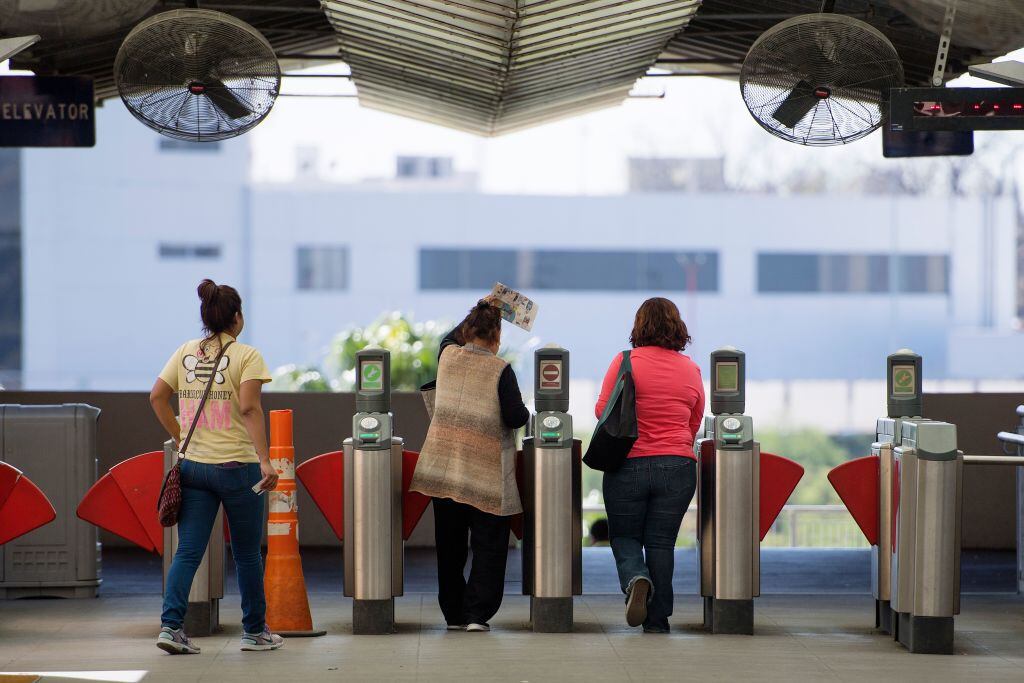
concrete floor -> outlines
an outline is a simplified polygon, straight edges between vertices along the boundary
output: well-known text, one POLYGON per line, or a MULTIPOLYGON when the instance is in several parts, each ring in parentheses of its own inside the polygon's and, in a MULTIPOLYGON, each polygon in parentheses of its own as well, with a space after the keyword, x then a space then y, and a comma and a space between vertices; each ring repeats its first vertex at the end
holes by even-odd
POLYGON ((776 595, 759 598, 756 604, 756 636, 711 636, 697 629, 702 603, 693 595, 679 598, 671 636, 646 635, 624 625, 619 596, 587 596, 576 599, 576 633, 560 635, 534 634, 527 629, 528 600, 519 595, 508 596, 489 633, 446 632, 433 594, 411 594, 397 600, 399 633, 391 636, 351 636, 349 600, 315 592, 311 599, 314 621, 329 634, 317 639, 289 639, 282 650, 271 653, 241 653, 237 648, 239 611, 236 596, 223 601, 224 634, 196 640, 204 652, 197 656, 168 656, 152 645, 160 603, 157 596, 112 597, 86 601, 28 600, 0 603, 0 671, 136 671, 146 682, 231 681, 448 681, 452 680, 545 681, 749 680, 770 681, 849 681, 1024 680, 1024 600, 1015 596, 967 595, 957 625, 957 656, 913 656, 884 636, 871 633, 871 597, 852 595, 809 596, 776 595))
MULTIPOLYGON (((813 549, 761 548, 761 587, 763 593, 867 593, 871 590, 870 576, 871 554, 869 549, 813 549)), ((161 561, 158 556, 136 549, 105 549, 103 556, 103 584, 100 593, 105 596, 141 595, 159 593, 162 589, 161 561)), ((965 551, 962 557, 961 586, 963 592, 1000 593, 1016 592, 1016 557, 1013 552, 965 551)), ((310 592, 340 592, 343 579, 340 548, 303 548, 302 555, 307 587, 310 592)), ((583 548, 584 593, 611 594, 619 590, 614 561, 609 547, 583 548)), ((407 548, 405 556, 405 591, 427 593, 437 591, 435 550, 428 548, 407 548)), ((677 549, 673 582, 676 593, 697 593, 697 557, 694 549, 677 549)), ((521 579, 521 554, 513 548, 509 554, 506 576, 507 595, 519 591, 521 579)), ((225 583, 228 593, 238 591, 230 577, 225 583)), ((228 552, 226 570, 229 578, 234 572, 228 552)))
POLYGON ((756 637, 712 636, 699 629, 703 606, 696 594, 693 551, 680 551, 676 571, 677 599, 671 636, 646 635, 625 625, 609 549, 595 547, 584 552, 587 595, 576 599, 576 631, 572 634, 534 634, 527 628, 529 600, 520 595, 518 554, 510 556, 506 599, 488 634, 447 633, 436 601, 432 551, 414 551, 407 554, 407 595, 396 601, 400 632, 391 636, 356 637, 351 634, 351 601, 340 596, 340 563, 334 550, 303 552, 314 623, 329 632, 324 638, 288 640, 281 652, 244 654, 238 650, 240 612, 235 582, 229 573, 221 609, 224 633, 197 640, 203 655, 169 657, 153 646, 160 608, 160 560, 140 552, 104 552, 104 583, 99 600, 0 600, 0 683, 5 683, 3 672, 95 672, 83 680, 174 681, 272 681, 279 683, 334 679, 352 681, 402 680, 593 681, 698 680, 872 681, 1001 680, 1024 681, 1024 597, 987 592, 1012 589, 1013 558, 998 554, 965 554, 963 613, 957 620, 957 657, 911 655, 887 637, 873 633, 873 605, 867 582, 869 554, 864 551, 762 551, 762 597, 756 601, 756 637))

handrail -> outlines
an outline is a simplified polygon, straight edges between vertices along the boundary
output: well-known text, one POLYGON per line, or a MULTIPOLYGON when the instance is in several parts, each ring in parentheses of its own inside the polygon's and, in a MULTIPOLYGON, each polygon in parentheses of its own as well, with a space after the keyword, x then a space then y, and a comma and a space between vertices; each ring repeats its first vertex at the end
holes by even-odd
POLYGON ((1020 467, 1024 467, 1024 457, 1008 455, 1003 456, 983 455, 963 455, 964 465, 1003 465, 1020 467))
POLYGON ((1018 449, 1024 449, 1024 434, 1002 431, 997 434, 997 439, 1003 443, 1003 452, 1010 456, 1010 449, 1007 449, 1006 444, 1010 444, 1018 449))

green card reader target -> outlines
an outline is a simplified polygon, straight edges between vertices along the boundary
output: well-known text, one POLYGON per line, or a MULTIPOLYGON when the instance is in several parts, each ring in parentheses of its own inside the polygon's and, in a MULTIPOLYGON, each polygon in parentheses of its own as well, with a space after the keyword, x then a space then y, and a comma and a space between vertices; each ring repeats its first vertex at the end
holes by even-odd
POLYGON ((390 448, 392 433, 392 424, 390 412, 390 352, 383 349, 372 348, 359 351, 356 355, 356 413, 353 419, 353 439, 355 444, 367 448, 390 448))
POLYGON ((890 418, 921 416, 923 412, 922 391, 922 360, 921 356, 908 349, 902 349, 887 357, 888 370, 887 375, 887 400, 888 414, 890 418))

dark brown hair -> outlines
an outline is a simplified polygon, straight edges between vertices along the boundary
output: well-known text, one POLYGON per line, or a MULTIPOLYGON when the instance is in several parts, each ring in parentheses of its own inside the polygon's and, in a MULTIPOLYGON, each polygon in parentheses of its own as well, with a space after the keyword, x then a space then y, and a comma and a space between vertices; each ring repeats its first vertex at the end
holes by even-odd
POLYGON ((235 288, 227 285, 218 285, 210 279, 204 279, 197 288, 198 295, 201 301, 200 313, 204 331, 208 338, 212 338, 229 329, 234 325, 236 315, 242 312, 240 296, 235 288))
POLYGON ((493 343, 499 340, 501 328, 501 311, 486 300, 480 300, 469 312, 465 319, 457 326, 456 338, 461 345, 478 338, 488 343, 493 343))
POLYGON ((633 347, 656 346, 680 352, 691 342, 687 327, 682 320, 677 306, 670 300, 660 297, 647 299, 636 312, 634 326, 630 335, 630 341, 633 347))

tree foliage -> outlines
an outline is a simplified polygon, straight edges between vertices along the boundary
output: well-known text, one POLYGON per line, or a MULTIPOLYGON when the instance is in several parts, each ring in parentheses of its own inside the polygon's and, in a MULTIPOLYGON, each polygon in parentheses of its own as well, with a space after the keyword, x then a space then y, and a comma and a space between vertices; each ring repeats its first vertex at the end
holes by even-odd
POLYGON ((366 327, 354 327, 344 331, 334 338, 325 364, 332 377, 331 387, 336 390, 345 391, 353 389, 355 384, 355 361, 357 352, 368 347, 378 347, 391 351, 391 386, 394 391, 414 391, 436 377, 438 348, 443 337, 451 328, 453 324, 434 321, 417 323, 402 313, 396 311, 384 315, 366 327))
MULTIPOLYGON (((452 322, 438 321, 415 322, 411 316, 395 311, 384 314, 368 326, 348 328, 335 336, 322 363, 322 367, 288 365, 275 369, 273 382, 269 388, 275 391, 299 391, 306 392, 351 391, 355 385, 355 360, 357 352, 368 347, 379 347, 391 352, 391 388, 396 391, 416 391, 424 384, 436 378, 439 345, 444 337, 454 326, 452 322)), ((498 355, 514 365, 524 351, 521 347, 503 347, 498 355)), ((536 340, 531 338, 526 345, 536 345, 536 340)))

